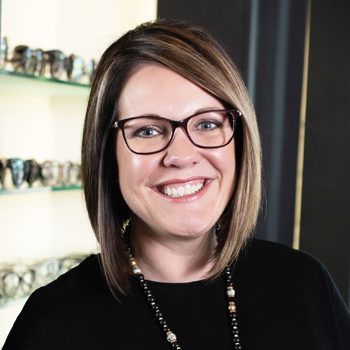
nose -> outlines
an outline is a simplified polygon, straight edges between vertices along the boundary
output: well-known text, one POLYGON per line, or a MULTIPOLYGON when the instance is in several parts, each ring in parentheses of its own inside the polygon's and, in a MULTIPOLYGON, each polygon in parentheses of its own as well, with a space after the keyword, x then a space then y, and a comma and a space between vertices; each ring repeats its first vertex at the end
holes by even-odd
POLYGON ((163 162, 166 167, 173 167, 184 168, 189 167, 200 162, 201 155, 198 149, 189 139, 185 131, 181 128, 177 128, 174 133, 173 139, 167 149, 164 157, 163 162))

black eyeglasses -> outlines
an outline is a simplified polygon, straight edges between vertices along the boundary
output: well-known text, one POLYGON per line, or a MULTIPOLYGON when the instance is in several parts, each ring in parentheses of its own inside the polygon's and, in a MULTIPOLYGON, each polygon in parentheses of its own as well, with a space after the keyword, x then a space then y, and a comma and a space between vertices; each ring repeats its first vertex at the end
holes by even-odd
POLYGON ((115 122, 112 127, 121 129, 126 144, 130 151, 137 154, 151 154, 160 152, 167 148, 171 142, 173 138, 175 130, 179 127, 184 130, 190 141, 196 146, 202 148, 218 148, 226 146, 233 138, 235 129, 236 119, 242 115, 240 111, 234 108, 230 109, 209 110, 197 113, 179 121, 175 121, 170 119, 152 115, 123 119, 115 122))

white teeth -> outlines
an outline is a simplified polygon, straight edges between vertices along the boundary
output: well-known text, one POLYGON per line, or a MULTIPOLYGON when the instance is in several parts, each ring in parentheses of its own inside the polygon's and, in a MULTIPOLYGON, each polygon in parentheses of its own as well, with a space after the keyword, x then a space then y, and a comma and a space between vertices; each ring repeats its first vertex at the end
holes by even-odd
POLYGON ((177 192, 179 196, 183 196, 185 192, 184 186, 183 188, 182 186, 177 188, 177 192))
POLYGON ((185 189, 185 194, 188 195, 192 193, 193 193, 192 186, 188 184, 186 184, 185 189))
POLYGON ((204 185, 204 181, 203 183, 198 183, 194 185, 187 184, 184 186, 167 186, 163 187, 161 191, 162 193, 171 197, 181 197, 185 195, 190 195, 195 193, 202 189, 204 185))

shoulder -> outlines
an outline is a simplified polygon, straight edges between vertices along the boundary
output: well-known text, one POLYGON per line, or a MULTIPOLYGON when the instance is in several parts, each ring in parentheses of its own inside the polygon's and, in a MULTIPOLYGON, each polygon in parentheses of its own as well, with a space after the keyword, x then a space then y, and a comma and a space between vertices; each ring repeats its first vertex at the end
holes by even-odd
POLYGON ((97 294, 102 293, 106 290, 106 286, 101 268, 100 268, 98 255, 90 255, 78 265, 60 276, 52 282, 35 290, 29 298, 27 304, 33 305, 39 302, 44 305, 48 303, 52 305, 56 305, 62 303, 68 304, 72 303, 76 303, 78 298, 82 302, 85 298, 90 298, 97 294))
POLYGON ((36 290, 30 297, 27 303, 31 306, 43 307, 47 310, 57 309, 69 311, 70 310, 75 311, 79 308, 84 308, 87 303, 91 304, 91 300, 97 301, 99 299, 103 300, 110 293, 101 268, 98 255, 90 255, 77 266, 60 276, 52 282, 36 290))
POLYGON ((110 303, 112 298, 100 268, 97 255, 91 255, 77 266, 47 285, 40 288, 31 294, 16 321, 9 335, 6 343, 4 349, 38 349, 45 348, 49 341, 56 344, 60 348, 71 348, 64 345, 59 334, 64 328, 66 337, 71 342, 77 341, 83 338, 82 330, 85 332, 93 331, 91 320, 92 314, 95 319, 101 317, 101 322, 109 315, 110 303), (38 346, 42 341, 43 347, 38 346))
POLYGON ((99 256, 94 254, 83 260, 80 264, 58 277, 57 279, 43 287, 39 288, 34 294, 45 294, 48 296, 54 296, 57 301, 62 300, 67 301, 67 297, 72 297, 79 296, 79 298, 90 297, 88 294, 100 293, 104 291, 106 286, 99 260, 99 256))
POLYGON ((259 284, 268 285, 272 288, 284 286, 286 288, 301 289, 305 292, 314 293, 315 289, 321 288, 324 291, 335 288, 334 283, 327 270, 323 264, 318 259, 307 253, 281 244, 252 238, 241 252, 236 266, 237 272, 242 279, 254 284, 259 284))
POLYGON ((315 257, 305 252, 291 248, 282 244, 256 239, 250 240, 242 251, 236 265, 236 273, 242 281, 242 282, 260 289, 263 285, 272 295, 283 290, 286 294, 295 292, 299 297, 308 298, 312 298, 315 300, 341 300, 338 290, 331 276, 325 266, 315 257))
MULTIPOLYGON (((346 349, 350 341, 350 314, 332 278, 324 265, 316 258, 305 252, 280 244, 252 238, 241 252, 236 265, 237 289, 242 295, 240 300, 243 309, 250 309, 255 317, 259 317, 259 312, 264 315, 268 314, 270 319, 279 320, 275 325, 275 329, 281 326, 289 325, 290 329, 295 329, 296 325, 302 327, 301 331, 307 333, 305 340, 309 342, 313 340, 319 344, 320 339, 331 344, 338 344, 328 348, 346 349), (323 334, 323 338, 320 338, 319 334, 323 334)), ((310 348, 321 348, 318 346, 310 346, 310 348)), ((254 322, 250 318, 248 322, 254 322)), ((280 329, 281 334, 284 329, 280 329)))
POLYGON ((301 269, 303 270, 307 267, 311 269, 324 269, 323 264, 315 257, 303 251, 294 249, 288 246, 282 244, 254 238, 248 242, 242 251, 240 259, 244 260, 248 265, 253 264, 256 269, 259 265, 261 269, 272 268, 275 270, 279 270, 283 269, 285 271, 290 269, 297 270, 301 269))

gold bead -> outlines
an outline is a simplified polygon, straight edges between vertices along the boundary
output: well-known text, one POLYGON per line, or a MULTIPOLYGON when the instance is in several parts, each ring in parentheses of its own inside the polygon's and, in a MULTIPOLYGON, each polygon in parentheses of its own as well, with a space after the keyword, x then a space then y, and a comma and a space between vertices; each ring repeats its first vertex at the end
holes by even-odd
POLYGON ((229 302, 229 304, 228 308, 230 313, 235 312, 236 312, 236 306, 234 302, 229 302))

